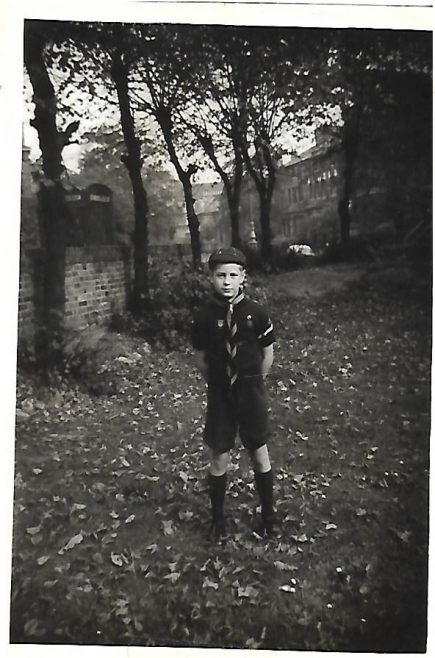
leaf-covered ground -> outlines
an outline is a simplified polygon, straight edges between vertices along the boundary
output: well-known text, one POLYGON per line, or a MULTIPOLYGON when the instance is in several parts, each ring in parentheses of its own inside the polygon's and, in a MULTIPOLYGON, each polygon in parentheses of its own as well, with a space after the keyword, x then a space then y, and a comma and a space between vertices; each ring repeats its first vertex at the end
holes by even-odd
POLYGON ((115 395, 95 397, 65 386, 57 391, 41 391, 29 376, 19 375, 17 419, 11 637, 13 643, 95 644, 257 648, 300 650, 418 652, 425 648, 428 521, 428 453, 431 333, 429 276, 404 267, 369 267, 365 273, 344 267, 269 276, 254 293, 267 300, 277 329, 276 359, 269 383, 273 436, 269 447, 275 471, 277 509, 281 523, 281 536, 267 543, 251 533, 258 505, 247 454, 239 449, 233 453, 227 500, 231 538, 225 546, 213 546, 205 539, 209 516, 205 481, 207 461, 201 438, 205 399, 204 385, 193 369, 191 351, 168 353, 151 349, 139 340, 116 335, 103 367, 118 384, 115 395))

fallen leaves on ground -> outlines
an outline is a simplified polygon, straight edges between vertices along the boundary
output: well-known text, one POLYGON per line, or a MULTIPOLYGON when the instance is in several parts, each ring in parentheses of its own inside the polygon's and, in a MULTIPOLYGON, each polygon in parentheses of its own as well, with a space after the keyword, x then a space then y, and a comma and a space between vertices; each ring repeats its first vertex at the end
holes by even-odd
POLYGON ((118 382, 116 392, 94 396, 65 381, 55 390, 39 388, 35 377, 18 373, 11 642, 113 644, 350 651, 421 651, 424 634, 426 584, 430 343, 430 310, 427 283, 411 271, 407 287, 389 269, 375 268, 349 288, 310 298, 289 298, 288 285, 293 273, 272 276, 251 285, 251 296, 266 297, 277 335, 274 366, 268 380, 272 437, 269 445, 275 473, 276 506, 280 524, 278 539, 266 542, 253 535, 258 503, 247 452, 234 452, 229 470, 227 504, 229 538, 225 545, 213 546, 208 542, 207 455, 201 439, 206 395, 204 384, 195 372, 192 351, 165 353, 131 337, 116 335, 116 350, 111 350, 108 336, 101 370, 118 382))

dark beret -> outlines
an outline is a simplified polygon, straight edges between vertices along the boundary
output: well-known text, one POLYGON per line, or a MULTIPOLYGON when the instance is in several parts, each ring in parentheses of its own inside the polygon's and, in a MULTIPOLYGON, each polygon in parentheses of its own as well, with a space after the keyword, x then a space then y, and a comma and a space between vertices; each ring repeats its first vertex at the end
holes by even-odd
POLYGON ((226 248, 220 248, 215 251, 211 255, 209 259, 209 267, 212 268, 219 264, 234 263, 238 264, 246 268, 246 258, 244 254, 239 249, 232 247, 226 248))

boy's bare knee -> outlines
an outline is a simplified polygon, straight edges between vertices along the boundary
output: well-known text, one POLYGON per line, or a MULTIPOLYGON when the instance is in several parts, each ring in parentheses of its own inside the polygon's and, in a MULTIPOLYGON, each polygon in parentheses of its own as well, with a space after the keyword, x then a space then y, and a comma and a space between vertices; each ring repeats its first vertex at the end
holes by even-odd
POLYGON ((221 476, 226 472, 229 460, 230 452, 221 453, 217 453, 212 451, 210 462, 210 471, 211 475, 217 476, 221 476))
POLYGON ((255 450, 250 451, 250 455, 253 466, 255 471, 260 473, 267 472, 271 469, 271 467, 269 455, 267 445, 264 444, 255 450))

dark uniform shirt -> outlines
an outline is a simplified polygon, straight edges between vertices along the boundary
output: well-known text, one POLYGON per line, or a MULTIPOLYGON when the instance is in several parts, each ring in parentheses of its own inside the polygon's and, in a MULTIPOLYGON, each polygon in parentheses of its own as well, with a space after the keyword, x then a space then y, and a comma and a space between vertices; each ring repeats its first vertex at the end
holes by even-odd
MULTIPOLYGON (((258 303, 245 297, 233 307, 233 319, 237 324, 237 332, 235 338, 237 349, 237 353, 234 360, 236 369, 239 377, 261 374, 262 354, 262 349, 274 343, 275 339, 272 323, 265 308, 258 303)), ((229 305, 223 301, 217 301, 211 298, 198 312, 193 321, 191 334, 192 344, 195 349, 204 351, 208 367, 209 380, 225 377, 227 357, 226 352, 226 316, 229 305)))

